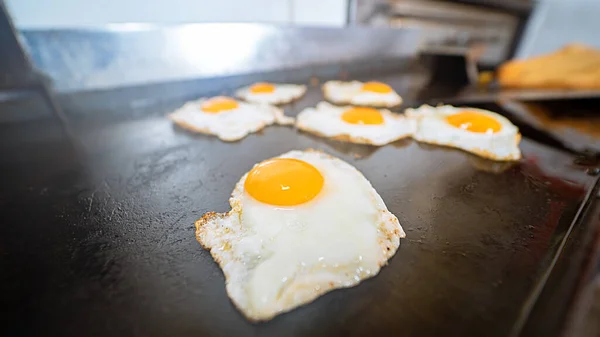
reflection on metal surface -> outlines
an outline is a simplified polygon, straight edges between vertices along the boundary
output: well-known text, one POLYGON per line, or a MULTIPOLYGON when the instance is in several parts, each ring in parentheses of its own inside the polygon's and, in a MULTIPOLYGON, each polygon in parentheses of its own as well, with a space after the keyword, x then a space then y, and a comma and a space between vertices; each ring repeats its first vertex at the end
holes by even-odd
POLYGON ((499 88, 493 81, 489 87, 470 86, 462 88, 459 94, 451 97, 445 97, 446 102, 460 102, 464 104, 475 104, 495 102, 499 100, 511 100, 526 101, 530 102, 534 101, 538 102, 547 101, 578 99, 594 99, 600 97, 600 90, 559 89, 527 89, 499 88))
POLYGON ((205 29, 202 36, 198 36, 198 31, 191 26, 183 27, 173 40, 167 42, 166 48, 173 50, 182 57, 186 64, 204 74, 213 75, 234 73, 243 69, 250 69, 253 61, 259 65, 267 64, 268 60, 260 59, 266 55, 261 55, 257 47, 261 41, 272 39, 276 32, 270 27, 251 25, 242 29, 236 26, 228 25, 222 27, 217 25, 208 25, 205 29))
POLYGON ((583 178, 579 173, 586 171, 573 164, 573 157, 565 153, 561 153, 562 158, 557 158, 555 154, 545 148, 532 152, 527 151, 527 148, 523 148, 524 156, 520 163, 520 170, 529 178, 537 181, 554 192, 564 196, 571 196, 582 193, 581 186, 585 185, 585 181, 589 178, 583 178), (565 167, 573 168, 573 170, 565 169, 565 167), (575 175, 574 171, 580 172, 575 175))
POLYGON ((370 28, 360 27, 340 28, 290 27, 259 24, 195 24, 167 27, 125 24, 109 26, 105 29, 81 30, 25 31, 21 32, 35 65, 53 79, 55 88, 60 91, 86 90, 197 78, 206 78, 301 67, 333 63, 337 64, 365 60, 380 60, 417 55, 418 32, 408 29, 370 28))
POLYGON ((566 116, 553 116, 550 110, 546 108, 541 104, 529 103, 518 103, 530 113, 530 115, 539 125, 552 130, 565 129, 572 129, 596 139, 600 139, 600 116, 583 118, 579 118, 566 116))
POLYGON ((560 140, 564 145, 577 151, 592 150, 596 152, 600 152, 600 117, 593 101, 588 102, 582 101, 560 101, 537 103, 531 103, 519 102, 511 100, 504 100, 499 103, 501 107, 533 127, 547 133, 560 140), (565 114, 566 110, 570 114, 565 114))

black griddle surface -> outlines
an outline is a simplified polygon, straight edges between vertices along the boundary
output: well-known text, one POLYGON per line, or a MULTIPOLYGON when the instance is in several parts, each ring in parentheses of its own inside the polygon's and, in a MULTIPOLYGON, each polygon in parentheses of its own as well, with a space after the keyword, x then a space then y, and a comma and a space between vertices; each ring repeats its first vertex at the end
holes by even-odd
MULTIPOLYGON (((574 166, 569 156, 524 138, 521 146, 526 158, 514 165, 483 160, 460 151, 419 144, 409 139, 380 148, 329 141, 283 126, 271 126, 236 143, 224 143, 213 137, 192 134, 175 127, 160 108, 144 117, 116 119, 114 111, 97 118, 78 118, 72 112, 71 119, 79 145, 73 148, 54 121, 28 124, 15 131, 5 127, 0 134, 5 183, 0 195, 3 204, 0 253, 4 327, 10 336, 378 336, 507 336, 540 277, 544 273, 584 197, 595 180, 574 166), (228 199, 235 183, 253 164, 292 149, 317 148, 345 160, 363 172, 408 233, 395 256, 379 275, 353 288, 333 291, 308 304, 265 323, 253 324, 245 320, 227 298, 222 271, 195 239, 193 222, 208 211, 227 212, 228 199)), ((291 115, 319 100, 319 93, 313 88, 307 97, 287 109, 291 115)), ((125 117, 129 108, 121 108, 125 117)))

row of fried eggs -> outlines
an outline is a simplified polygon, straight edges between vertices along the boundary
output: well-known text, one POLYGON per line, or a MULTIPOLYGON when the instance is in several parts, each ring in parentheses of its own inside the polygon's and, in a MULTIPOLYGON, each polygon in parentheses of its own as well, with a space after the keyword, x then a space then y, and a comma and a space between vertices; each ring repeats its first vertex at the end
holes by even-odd
POLYGON ((179 125, 197 132, 214 135, 225 141, 236 141, 271 124, 291 125, 295 123, 298 129, 324 137, 345 141, 381 146, 400 139, 412 136, 416 141, 458 148, 489 159, 504 161, 519 160, 521 155, 518 145, 521 137, 518 128, 505 117, 487 110, 471 108, 460 108, 446 105, 435 107, 424 105, 415 109, 407 109, 404 114, 394 113, 386 109, 366 106, 398 106, 403 100, 389 85, 378 82, 351 82, 329 81, 323 85, 324 97, 337 105, 321 102, 300 112, 295 120, 284 115, 282 110, 274 105, 288 103, 301 97, 307 91, 304 85, 259 83, 239 89, 235 94, 247 102, 221 96, 190 102, 168 116, 179 125))

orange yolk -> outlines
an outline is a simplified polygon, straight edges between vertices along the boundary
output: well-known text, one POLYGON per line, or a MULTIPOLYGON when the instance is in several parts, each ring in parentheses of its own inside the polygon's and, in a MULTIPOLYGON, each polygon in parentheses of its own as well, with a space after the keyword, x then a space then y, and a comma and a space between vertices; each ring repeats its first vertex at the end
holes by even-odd
POLYGON ((446 117, 446 121, 453 126, 459 128, 472 132, 479 133, 489 133, 487 132, 495 133, 501 130, 502 125, 494 118, 476 111, 465 110, 446 117))
POLYGON ((275 86, 271 84, 267 83, 257 83, 253 85, 249 89, 251 93, 259 94, 262 93, 271 93, 275 91, 275 86))
POLYGON ((320 172, 313 166, 306 162, 297 159, 287 158, 275 158, 263 162, 252 169, 247 176, 244 186, 245 190, 255 199, 264 203, 277 206, 292 206, 301 204, 309 201, 318 195, 322 188, 324 183, 324 179, 320 172))
POLYGON ((365 91, 379 93, 389 93, 393 91, 391 87, 389 85, 379 82, 365 82, 362 87, 362 91, 365 91))
POLYGON ((381 113, 377 110, 372 108, 364 107, 355 107, 345 111, 341 116, 342 120, 348 123, 355 124, 369 125, 382 124, 384 123, 384 119, 381 113))
POLYGON ((208 113, 221 113, 219 112, 235 109, 239 106, 237 101, 231 98, 222 96, 211 98, 203 102, 201 106, 201 111, 208 113))

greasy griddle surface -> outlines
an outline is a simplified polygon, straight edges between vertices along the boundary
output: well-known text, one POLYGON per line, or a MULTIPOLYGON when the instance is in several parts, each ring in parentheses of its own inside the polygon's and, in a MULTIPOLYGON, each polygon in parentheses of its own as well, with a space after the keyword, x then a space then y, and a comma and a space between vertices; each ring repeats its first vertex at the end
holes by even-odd
MULTIPOLYGON (((548 267, 551 256, 569 224, 592 179, 571 166, 570 158, 524 138, 522 145, 525 159, 515 165, 487 162, 460 151, 422 145, 408 139, 380 148, 329 141, 287 127, 273 126, 235 143, 224 143, 213 137, 191 134, 172 125, 161 113, 143 118, 72 123, 82 147, 72 152, 65 141, 45 142, 49 154, 23 142, 15 151, 38 151, 30 159, 13 162, 10 177, 27 176, 26 182, 13 179, 1 193, 4 204, 2 236, 4 257, 17 258, 3 271, 2 285, 9 304, 8 327, 12 335, 79 336, 360 336, 364 335, 443 336, 503 336, 508 333, 540 274, 548 267), (316 148, 343 159, 361 170, 408 232, 397 253, 379 275, 351 289, 333 291, 304 306, 265 323, 253 324, 245 320, 227 298, 222 271, 195 239, 193 222, 208 211, 228 211, 228 199, 236 181, 257 162, 293 149, 316 148)), ((319 100, 319 92, 313 89, 308 96, 287 109, 290 114, 319 100)), ((36 136, 51 129, 41 126, 29 131, 36 136)))

